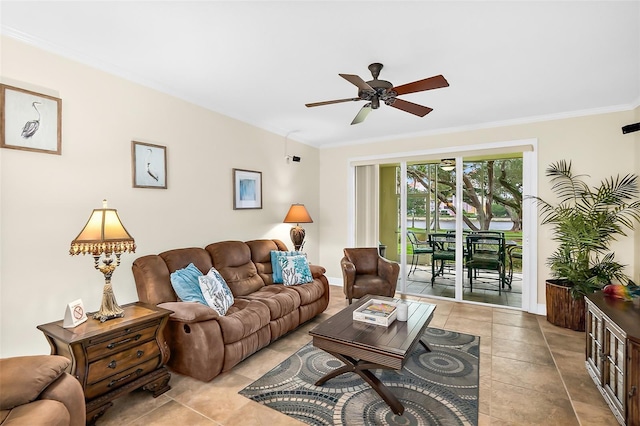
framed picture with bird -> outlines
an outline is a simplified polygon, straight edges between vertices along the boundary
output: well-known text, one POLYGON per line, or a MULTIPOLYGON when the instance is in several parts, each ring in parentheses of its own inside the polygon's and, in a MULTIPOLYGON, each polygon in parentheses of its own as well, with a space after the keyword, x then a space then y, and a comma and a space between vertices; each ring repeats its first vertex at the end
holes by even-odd
POLYGON ((132 166, 133 188, 150 188, 167 189, 167 170, 166 147, 164 146, 147 143, 132 141, 132 166))
POLYGON ((61 116, 62 102, 59 98, 11 86, 0 84, 0 121, 2 126, 0 133, 0 147, 14 149, 47 153, 61 155, 61 116))

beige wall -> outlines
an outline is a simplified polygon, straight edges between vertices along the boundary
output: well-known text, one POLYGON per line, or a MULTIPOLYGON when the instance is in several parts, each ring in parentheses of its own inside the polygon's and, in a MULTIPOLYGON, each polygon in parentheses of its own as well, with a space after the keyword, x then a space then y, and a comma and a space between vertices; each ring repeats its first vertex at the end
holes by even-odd
MULTIPOLYGON (((348 195, 346 187, 349 159, 402 152, 424 151, 536 138, 538 142, 538 181, 539 195, 548 200, 552 195, 544 171, 549 163, 562 159, 572 160, 576 172, 591 175, 590 183, 597 184, 601 179, 611 175, 635 172, 640 169, 635 160, 638 140, 628 135, 622 135, 621 126, 638 120, 638 110, 629 111, 562 119, 526 124, 460 132, 367 144, 325 148, 320 150, 320 171, 321 175, 320 192, 321 218, 320 228, 321 250, 320 263, 327 268, 327 274, 335 282, 340 280, 339 262, 343 247, 348 243, 348 195)), ((546 258, 554 248, 549 228, 540 226, 538 234, 538 251, 534 262, 538 268, 537 296, 539 304, 544 304, 544 281, 548 276, 548 269, 545 264, 546 258)), ((639 268, 632 268, 635 259, 633 236, 615 244, 616 258, 629 266, 628 273, 637 278, 639 268)))
POLYGON ((120 304, 138 300, 130 265, 136 257, 178 247, 203 246, 211 242, 228 239, 280 238, 290 247, 289 233, 290 225, 281 223, 291 202, 305 203, 316 223, 305 225, 307 236, 306 250, 311 261, 317 263, 319 256, 319 154, 317 149, 289 140, 289 152, 302 157, 302 162, 287 164, 284 158, 284 138, 91 68, 7 38, 1 38, 1 82, 60 96, 63 104, 62 156, 6 149, 0 150, 0 251, 0 357, 49 352, 49 347, 36 325, 63 318, 65 304, 80 297, 88 311, 99 307, 104 279, 93 267, 92 257, 68 256, 69 243, 80 231, 94 208, 100 208, 102 198, 108 198, 109 206, 117 209, 125 226, 135 238, 138 248, 135 254, 125 254, 113 277, 113 288, 120 304), (168 190, 131 188, 131 143, 132 139, 166 146, 168 161, 168 190), (232 167, 263 172, 263 209, 233 211, 232 206, 232 167))

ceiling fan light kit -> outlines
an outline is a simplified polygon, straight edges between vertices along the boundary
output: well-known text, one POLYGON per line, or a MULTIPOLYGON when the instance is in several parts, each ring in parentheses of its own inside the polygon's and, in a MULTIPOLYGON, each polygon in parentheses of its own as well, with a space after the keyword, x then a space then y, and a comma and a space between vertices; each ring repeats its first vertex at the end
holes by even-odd
POLYGON ((456 167, 456 163, 454 158, 450 158, 448 159, 442 159, 440 164, 440 168, 445 171, 453 171, 456 167))
POLYGON ((338 74, 343 78, 358 87, 358 97, 304 104, 308 107, 314 107, 338 103, 363 100, 368 102, 361 109, 351 123, 351 125, 361 123, 365 119, 371 110, 380 108, 380 101, 387 105, 418 116, 423 117, 432 111, 432 108, 417 104, 397 98, 397 96, 412 93, 441 88, 450 86, 447 81, 442 75, 439 75, 394 87, 392 83, 388 81, 378 79, 380 72, 383 67, 382 63, 372 63, 368 67, 372 75, 373 79, 366 82, 357 75, 347 74, 338 74))

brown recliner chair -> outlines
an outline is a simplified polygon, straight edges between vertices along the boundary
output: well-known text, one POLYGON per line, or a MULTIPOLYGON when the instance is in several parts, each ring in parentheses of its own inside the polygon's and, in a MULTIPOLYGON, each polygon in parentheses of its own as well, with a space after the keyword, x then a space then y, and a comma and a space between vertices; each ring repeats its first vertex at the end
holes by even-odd
POLYGON ((82 386, 76 378, 65 372, 70 364, 70 360, 64 357, 55 355, 36 355, 0 359, 0 426, 16 425, 61 425, 84 426, 86 422, 85 400, 82 386))
POLYGON ((378 248, 345 248, 341 266, 343 277, 344 292, 351 305, 353 298, 360 298, 368 294, 391 297, 395 295, 396 288, 399 271, 399 264, 381 257, 378 252, 378 248))

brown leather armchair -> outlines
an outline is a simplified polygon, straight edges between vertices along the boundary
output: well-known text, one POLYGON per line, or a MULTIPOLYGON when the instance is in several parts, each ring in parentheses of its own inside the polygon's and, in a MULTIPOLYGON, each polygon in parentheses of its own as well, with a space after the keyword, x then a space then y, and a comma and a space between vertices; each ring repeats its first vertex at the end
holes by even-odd
POLYGON ((82 386, 76 378, 65 372, 70 364, 70 360, 64 357, 55 355, 36 355, 0 359, 0 425, 4 426, 15 425, 61 425, 84 426, 86 421, 85 400, 82 386))
POLYGON ((369 294, 391 297, 395 295, 396 288, 399 271, 399 264, 381 257, 378 252, 378 248, 345 248, 341 266, 343 277, 344 292, 351 305, 353 297, 357 299, 369 294))

